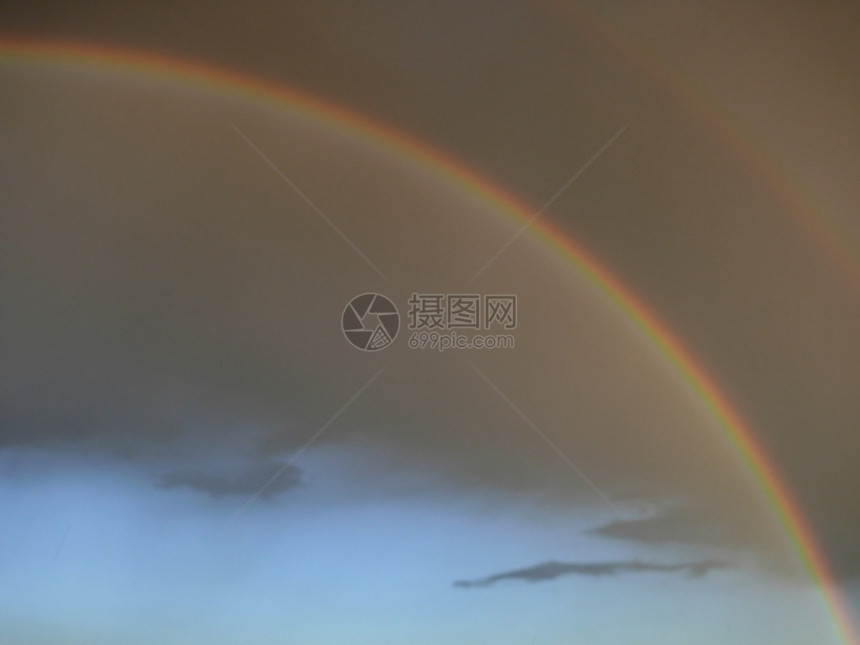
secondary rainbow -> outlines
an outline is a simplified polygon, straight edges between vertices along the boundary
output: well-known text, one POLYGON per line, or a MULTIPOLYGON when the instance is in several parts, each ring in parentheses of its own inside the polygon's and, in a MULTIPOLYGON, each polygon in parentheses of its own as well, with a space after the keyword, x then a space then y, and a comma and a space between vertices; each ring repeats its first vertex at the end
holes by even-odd
POLYGON ((738 118, 696 79, 669 64, 656 48, 634 35, 630 28, 625 28, 596 8, 580 2, 548 2, 547 7, 560 20, 605 45, 620 61, 636 70, 657 87, 687 114, 696 119, 714 142, 719 145, 763 187, 780 207, 824 253, 854 290, 860 294, 860 251, 851 235, 839 230, 832 218, 826 217, 823 209, 799 180, 770 156, 765 154, 762 147, 738 118))
MULTIPOLYGON (((784 531, 794 545, 801 561, 818 587, 837 634, 847 644, 860 645, 856 630, 846 606, 836 590, 836 582, 812 533, 785 483, 755 440, 751 428, 706 371, 680 340, 654 312, 589 252, 546 220, 538 219, 530 229, 566 258, 654 344, 706 406, 742 459, 768 501, 784 531)), ((17 60, 74 64, 171 78, 221 92, 239 92, 260 100, 273 101, 338 128, 346 128, 411 156, 467 190, 480 195, 499 210, 523 222, 530 220, 534 210, 472 170, 420 141, 361 115, 293 89, 237 71, 177 59, 162 55, 79 43, 31 40, 0 36, 0 60, 17 60)))

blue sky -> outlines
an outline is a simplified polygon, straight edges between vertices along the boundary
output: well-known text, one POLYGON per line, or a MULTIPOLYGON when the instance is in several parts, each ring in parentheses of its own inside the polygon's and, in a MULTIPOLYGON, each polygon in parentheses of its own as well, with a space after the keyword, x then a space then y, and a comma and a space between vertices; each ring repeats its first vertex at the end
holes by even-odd
POLYGON ((102 463, 99 459, 7 450, 4 455, 5 477, 0 492, 4 514, 2 628, 18 642, 73 643, 221 642, 396 643, 616 643, 620 642, 787 643, 835 642, 811 588, 777 581, 747 569, 712 572, 703 578, 648 573, 595 579, 570 576, 539 583, 512 581, 481 589, 455 589, 453 581, 532 564, 545 560, 610 561, 641 557, 672 563, 691 557, 683 549, 639 550, 582 534, 600 515, 536 508, 526 496, 438 493, 402 494, 397 478, 376 477, 359 456, 336 450, 310 451, 300 465, 306 473, 306 484, 254 504, 232 522, 243 497, 216 499, 196 490, 159 488, 140 466, 102 463))

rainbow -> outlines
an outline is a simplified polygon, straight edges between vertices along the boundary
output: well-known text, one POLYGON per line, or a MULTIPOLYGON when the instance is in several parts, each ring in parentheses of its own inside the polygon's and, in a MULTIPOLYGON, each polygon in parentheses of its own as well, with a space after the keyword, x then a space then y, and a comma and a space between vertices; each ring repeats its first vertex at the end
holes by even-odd
MULTIPOLYGON (((804 567, 817 586, 838 638, 846 644, 860 645, 860 640, 846 604, 838 593, 836 581, 798 505, 773 464, 756 441, 752 429, 703 367, 672 331, 650 308, 582 246, 546 220, 536 220, 531 230, 564 257, 654 345, 701 400, 720 427, 746 466, 773 510, 779 524, 792 543, 804 567)), ((133 72, 180 81, 219 92, 239 92, 255 99, 287 106, 324 124, 349 129, 418 160, 438 174, 472 193, 476 193, 497 209, 523 223, 530 219, 534 210, 503 189, 491 183, 471 169, 422 142, 366 117, 293 89, 237 71, 181 60, 158 54, 69 42, 31 40, 0 36, 0 59, 30 62, 63 62, 114 71, 133 72)))

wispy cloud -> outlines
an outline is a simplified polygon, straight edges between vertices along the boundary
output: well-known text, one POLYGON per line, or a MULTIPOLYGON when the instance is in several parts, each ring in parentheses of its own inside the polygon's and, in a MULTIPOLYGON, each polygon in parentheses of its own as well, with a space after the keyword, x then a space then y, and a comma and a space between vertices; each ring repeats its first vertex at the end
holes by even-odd
POLYGON ((669 574, 678 573, 685 574, 692 579, 702 577, 714 570, 727 568, 731 566, 726 562, 714 559, 704 559, 696 561, 670 564, 647 562, 637 560, 593 562, 568 562, 550 561, 532 566, 491 575, 483 578, 455 581, 454 586, 464 588, 487 587, 506 580, 516 580, 534 583, 551 580, 564 576, 606 577, 632 573, 664 573, 669 574))
POLYGON ((631 519, 618 519, 589 530, 588 534, 614 539, 645 544, 684 544, 738 548, 748 547, 756 543, 755 531, 742 522, 728 523, 721 520, 722 514, 709 507, 703 507, 693 504, 686 504, 670 507, 653 515, 631 519))
POLYGON ((273 474, 284 468, 277 480, 270 483, 259 496, 267 498, 300 485, 302 481, 302 471, 298 468, 288 464, 286 468, 279 462, 267 461, 238 472, 222 473, 213 473, 200 470, 180 471, 169 473, 161 478, 159 483, 162 488, 169 489, 184 487, 216 497, 237 496, 247 496, 258 492, 263 485, 272 478, 273 474))

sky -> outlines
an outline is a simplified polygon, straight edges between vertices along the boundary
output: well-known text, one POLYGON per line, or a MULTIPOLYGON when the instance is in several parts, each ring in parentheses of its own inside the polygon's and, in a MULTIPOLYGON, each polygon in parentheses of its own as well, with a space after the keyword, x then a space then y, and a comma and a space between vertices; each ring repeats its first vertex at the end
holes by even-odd
POLYGON ((836 643, 840 641, 812 580, 758 483, 693 385, 606 292, 537 233, 545 222, 583 247, 655 312, 747 420, 819 542, 845 602, 860 614, 858 523, 860 248, 858 165, 857 8, 849 3, 653 3, 616 3, 207 3, 7 2, 0 5, 0 513, 0 633, 11 643, 836 643), (149 52, 267 80, 365 117, 445 154, 528 205, 529 228, 481 192, 392 139, 296 105, 161 71, 123 66, 121 51, 149 52), (409 326, 412 294, 516 295, 516 327, 481 330, 514 338, 513 348, 437 350, 409 326), (343 335, 343 312, 353 297, 380 292, 399 309, 399 336, 379 351, 361 351, 343 335), (104 47, 116 64, 96 67, 69 56, 20 57, 2 48, 13 37, 104 47))

